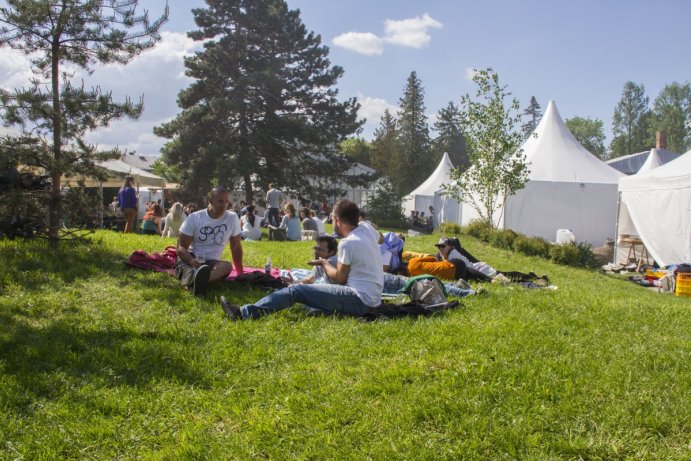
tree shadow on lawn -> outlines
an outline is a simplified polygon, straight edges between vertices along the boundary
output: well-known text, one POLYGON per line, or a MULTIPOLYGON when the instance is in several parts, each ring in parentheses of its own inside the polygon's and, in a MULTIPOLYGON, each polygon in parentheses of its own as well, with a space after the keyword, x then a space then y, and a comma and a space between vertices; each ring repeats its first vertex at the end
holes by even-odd
POLYGON ((0 292, 7 281, 17 285, 27 292, 43 291, 50 285, 51 281, 57 279, 66 284, 72 283, 76 280, 81 280, 108 275, 131 282, 132 278, 126 276, 130 268, 124 264, 127 258, 98 241, 71 245, 64 243, 57 249, 51 249, 45 241, 21 241, 14 244, 0 245, 0 258, 3 262, 7 272, 5 276, 0 276, 0 292))
POLYGON ((56 321, 44 327, 37 326, 4 312, 0 312, 0 374, 13 376, 21 390, 14 394, 17 398, 14 403, 7 402, 22 411, 29 411, 36 399, 59 400, 67 391, 87 385, 105 388, 124 386, 145 387, 167 381, 189 385, 199 388, 210 388, 210 382, 206 370, 196 363, 194 355, 187 356, 187 352, 199 350, 203 347, 199 339, 153 331, 141 332, 118 327, 91 328, 65 321, 56 321))

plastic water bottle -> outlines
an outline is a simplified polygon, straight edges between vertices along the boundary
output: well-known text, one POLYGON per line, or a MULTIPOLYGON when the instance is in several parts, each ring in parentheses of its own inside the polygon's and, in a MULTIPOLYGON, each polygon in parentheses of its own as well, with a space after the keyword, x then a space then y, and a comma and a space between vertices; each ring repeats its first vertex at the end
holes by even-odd
POLYGON ((268 276, 271 272, 272 268, 272 261, 270 255, 267 259, 265 267, 265 272, 268 276))

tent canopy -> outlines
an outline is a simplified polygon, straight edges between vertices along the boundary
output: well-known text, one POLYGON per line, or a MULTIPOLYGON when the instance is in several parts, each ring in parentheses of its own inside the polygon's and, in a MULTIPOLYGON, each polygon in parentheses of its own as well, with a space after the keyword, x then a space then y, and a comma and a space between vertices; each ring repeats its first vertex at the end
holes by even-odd
POLYGON ((78 186, 80 181, 84 182, 85 187, 122 187, 125 176, 133 176, 138 186, 154 188, 173 188, 171 184, 167 184, 165 179, 154 174, 128 164, 121 160, 115 160, 109 160, 99 163, 99 166, 108 170, 109 176, 106 180, 102 182, 95 178, 78 175, 67 177, 63 176, 62 181, 65 186, 78 186))
MULTIPOLYGON (((607 165, 580 145, 561 118, 554 101, 550 101, 543 117, 533 135, 522 146, 530 172, 526 187, 507 199, 503 217, 503 226, 528 235, 538 236, 554 241, 558 229, 571 229, 579 240, 600 246, 607 238, 614 237, 617 209, 617 182, 623 174, 607 165)), ((466 211, 465 207, 463 213, 465 222, 466 211)))
POLYGON ((445 152, 440 162, 432 174, 419 186, 409 194, 403 203, 404 213, 408 215, 414 210, 427 212, 429 206, 434 206, 434 194, 441 188, 442 184, 453 184, 450 173, 454 167, 447 153, 445 152))
MULTIPOLYGON (((638 173, 645 162, 649 159, 651 151, 644 151, 608 160, 606 163, 612 167, 628 175, 634 174, 638 173)), ((662 164, 665 164, 678 158, 680 154, 664 149, 654 149, 662 164)))
POLYGON ((618 218, 620 235, 634 229, 656 262, 662 266, 684 262, 691 262, 691 155, 687 153, 672 161, 657 168, 632 176, 620 178, 619 185, 622 207, 618 218))

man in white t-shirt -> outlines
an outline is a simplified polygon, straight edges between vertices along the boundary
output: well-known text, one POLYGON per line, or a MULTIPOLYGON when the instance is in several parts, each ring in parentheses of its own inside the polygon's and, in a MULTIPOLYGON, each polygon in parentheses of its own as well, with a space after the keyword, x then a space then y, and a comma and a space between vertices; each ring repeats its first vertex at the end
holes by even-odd
POLYGON ((225 245, 229 243, 230 249, 235 266, 241 275, 243 268, 243 252, 241 244, 241 228, 240 221, 236 213, 228 211, 229 199, 229 193, 224 187, 216 187, 208 195, 208 208, 190 214, 185 220, 180 228, 177 249, 177 259, 175 271, 183 286, 193 291, 195 295, 203 294, 209 284, 225 279, 233 267, 230 262, 221 260, 225 245))
POLYGON ((369 223, 358 223, 359 208, 350 200, 340 200, 333 208, 334 228, 343 237, 338 246, 336 267, 329 263, 327 259, 320 258, 310 262, 311 266, 321 266, 328 278, 337 284, 301 284, 293 285, 268 295, 257 302, 239 307, 228 302, 225 298, 221 296, 221 304, 228 317, 234 320, 255 318, 285 309, 296 303, 303 303, 308 307, 330 313, 338 313, 357 316, 365 314, 370 308, 380 305, 383 286, 383 274, 378 244, 382 235, 369 223))

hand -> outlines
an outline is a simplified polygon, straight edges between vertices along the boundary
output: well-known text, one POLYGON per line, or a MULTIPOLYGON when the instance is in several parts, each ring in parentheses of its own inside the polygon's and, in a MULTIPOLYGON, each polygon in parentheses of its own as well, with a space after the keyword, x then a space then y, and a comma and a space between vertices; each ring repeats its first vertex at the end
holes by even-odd
POLYGON ((281 277, 281 280, 284 286, 288 286, 295 283, 295 281, 292 275, 293 274, 289 272, 287 277, 281 277))
POLYGON ((325 260, 322 258, 320 258, 315 260, 307 262, 308 265, 313 266, 324 266, 325 260))

